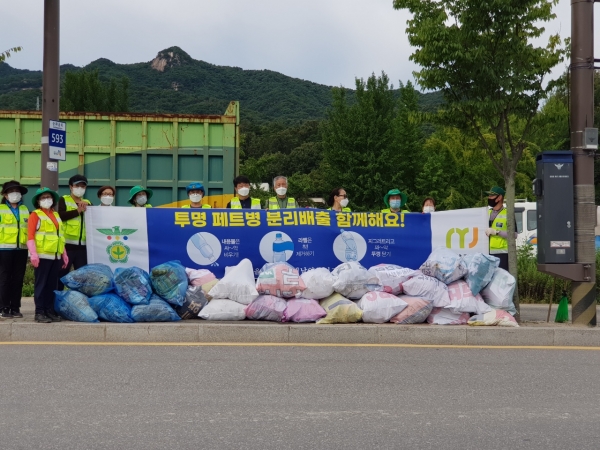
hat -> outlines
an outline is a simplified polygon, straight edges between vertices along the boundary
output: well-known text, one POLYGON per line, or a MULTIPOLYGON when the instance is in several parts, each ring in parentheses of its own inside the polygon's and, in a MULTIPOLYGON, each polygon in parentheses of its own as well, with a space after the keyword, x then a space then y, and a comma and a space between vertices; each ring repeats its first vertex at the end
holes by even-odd
POLYGON ((407 200, 407 195, 399 190, 400 189, 391 189, 384 197, 384 202, 388 208, 390 207, 389 202, 389 197, 395 195, 400 195, 401 197, 401 203, 400 207, 402 207, 406 204, 407 200))
POLYGON ((87 187, 88 182, 87 178, 85 176, 78 174, 76 174, 69 179, 69 186, 72 186, 77 183, 84 183, 87 187))
POLYGON ((54 204, 58 204, 59 200, 59 196, 58 193, 46 187, 42 188, 38 188, 36 192, 32 199, 32 204, 34 208, 38 208, 37 202, 40 196, 43 194, 47 193, 51 194, 53 198, 54 204))
POLYGON ((113 197, 115 194, 115 188, 114 188, 111 186, 105 185, 107 186, 103 186, 98 189, 97 194, 98 198, 101 198, 102 192, 107 189, 110 189, 113 193, 113 197))
POLYGON ((11 189, 18 188, 22 195, 25 195, 28 191, 28 189, 20 184, 20 183, 14 180, 10 180, 12 181, 5 182, 2 187, 2 191, 1 191, 0 195, 4 195, 7 191, 11 189))
POLYGON ((148 199, 152 198, 153 193, 152 189, 146 188, 142 187, 144 186, 138 185, 131 188, 130 193, 130 197, 128 201, 129 203, 133 204, 133 200, 136 195, 141 192, 145 192, 147 193, 147 197, 148 199))
POLYGON ((190 183, 186 188, 186 193, 188 193, 192 190, 201 190, 204 194, 205 192, 204 186, 201 183, 197 182, 193 182, 195 183, 190 183))
POLYGON ((502 188, 497 186, 495 186, 491 188, 491 190, 486 192, 486 194, 491 195, 498 195, 505 196, 506 191, 502 188))

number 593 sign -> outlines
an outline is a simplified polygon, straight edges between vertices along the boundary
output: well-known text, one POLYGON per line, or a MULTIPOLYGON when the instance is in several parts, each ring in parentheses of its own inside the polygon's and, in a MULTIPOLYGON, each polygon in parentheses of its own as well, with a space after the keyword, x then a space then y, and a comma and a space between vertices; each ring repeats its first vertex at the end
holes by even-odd
POLYGON ((66 123, 57 121, 50 120, 49 129, 49 159, 65 161, 66 159, 66 123))

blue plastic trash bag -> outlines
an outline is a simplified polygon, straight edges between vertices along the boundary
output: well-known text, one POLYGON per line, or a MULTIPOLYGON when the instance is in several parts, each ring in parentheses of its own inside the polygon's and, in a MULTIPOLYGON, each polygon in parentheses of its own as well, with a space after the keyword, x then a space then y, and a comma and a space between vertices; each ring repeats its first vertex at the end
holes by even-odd
POLYGON ((493 277, 495 270, 499 265, 500 260, 493 256, 479 253, 464 255, 463 260, 467 268, 467 273, 464 277, 473 295, 477 295, 484 288, 489 284, 493 277))
POLYGON ((113 273, 109 266, 103 264, 96 263, 89 264, 69 273, 61 278, 62 283, 70 289, 78 291, 89 297, 103 294, 113 290, 114 286, 113 281, 113 273))
POLYGON ((133 323, 134 321, 131 315, 131 306, 117 295, 112 293, 110 293, 92 297, 88 299, 90 307, 97 313, 99 318, 106 321, 118 323, 133 323))
POLYGON ((151 281, 155 293, 170 304, 180 306, 184 304, 188 283, 188 279, 184 268, 179 261, 170 261, 154 267, 151 271, 151 281))
POLYGON ((152 287, 149 274, 142 269, 135 267, 129 268, 116 268, 114 275, 114 282, 116 290, 119 296, 132 305, 143 304, 148 304, 150 298, 152 294, 152 287))
POLYGON ((150 300, 148 305, 137 305, 133 306, 131 311, 132 317, 136 322, 157 322, 178 321, 182 319, 179 316, 167 302, 155 295, 153 295, 150 300))
POLYGON ((54 291, 55 295, 54 308, 57 313, 68 320, 80 322, 98 322, 98 316, 94 310, 90 306, 88 302, 88 297, 82 293, 71 290, 66 291, 54 291))

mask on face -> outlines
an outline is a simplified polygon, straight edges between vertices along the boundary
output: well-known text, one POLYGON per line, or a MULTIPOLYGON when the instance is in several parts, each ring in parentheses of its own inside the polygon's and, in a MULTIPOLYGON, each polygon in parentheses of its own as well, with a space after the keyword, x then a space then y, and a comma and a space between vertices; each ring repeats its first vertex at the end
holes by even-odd
POLYGON ((85 188, 76 187, 72 189, 73 195, 74 195, 79 198, 82 198, 84 195, 86 191, 86 188, 85 188))
POLYGON ((493 208, 494 207, 495 207, 497 203, 496 202, 496 198, 492 198, 494 199, 488 199, 488 205, 493 208))
POLYGON ((246 187, 243 187, 238 189, 238 194, 241 196, 248 196, 250 189, 246 187))
POLYGON ((44 199, 39 202, 41 208, 45 209, 49 209, 51 208, 53 204, 53 200, 51 199, 44 199))
POLYGON ((144 206, 147 202, 147 196, 145 195, 141 195, 143 196, 138 196, 136 199, 136 203, 140 206, 144 206))
POLYGON ((280 187, 275 190, 277 194, 282 196, 286 194, 287 190, 288 189, 284 187, 280 187))
POLYGON ((435 211, 435 207, 431 206, 424 206, 423 208, 423 212, 426 213, 431 213, 435 211))
POLYGON ((349 201, 347 198, 345 198, 340 201, 340 206, 341 204, 342 208, 346 207, 348 205, 349 201))
POLYGON ((398 199, 394 199, 389 201, 390 207, 392 209, 396 209, 394 210, 400 209, 401 202, 402 201, 398 199))
POLYGON ((20 202, 22 198, 22 194, 18 192, 12 192, 7 195, 7 198, 10 203, 16 203, 20 202))
POLYGON ((191 202, 196 203, 197 203, 201 202, 202 198, 202 195, 200 194, 190 194, 189 197, 191 202))
POLYGON ((101 202, 103 205, 107 205, 107 206, 112 204, 114 200, 114 197, 112 196, 102 196, 101 198, 101 202))

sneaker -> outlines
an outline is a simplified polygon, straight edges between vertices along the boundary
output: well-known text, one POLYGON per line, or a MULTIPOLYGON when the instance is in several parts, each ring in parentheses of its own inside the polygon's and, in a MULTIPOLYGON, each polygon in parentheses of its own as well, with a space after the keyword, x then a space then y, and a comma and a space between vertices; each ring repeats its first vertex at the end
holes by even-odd
POLYGON ((52 322, 61 322, 62 320, 62 318, 53 311, 48 311, 47 310, 46 315, 51 321, 52 322))
POLYGON ((11 311, 9 308, 5 308, 0 311, 0 319, 9 319, 14 317, 12 313, 11 315, 11 311))
POLYGON ((34 320, 39 323, 50 323, 53 321, 45 314, 35 314, 34 320))
POLYGON ((18 310, 11 310, 11 313, 14 318, 23 318, 23 314, 17 309, 18 310))

